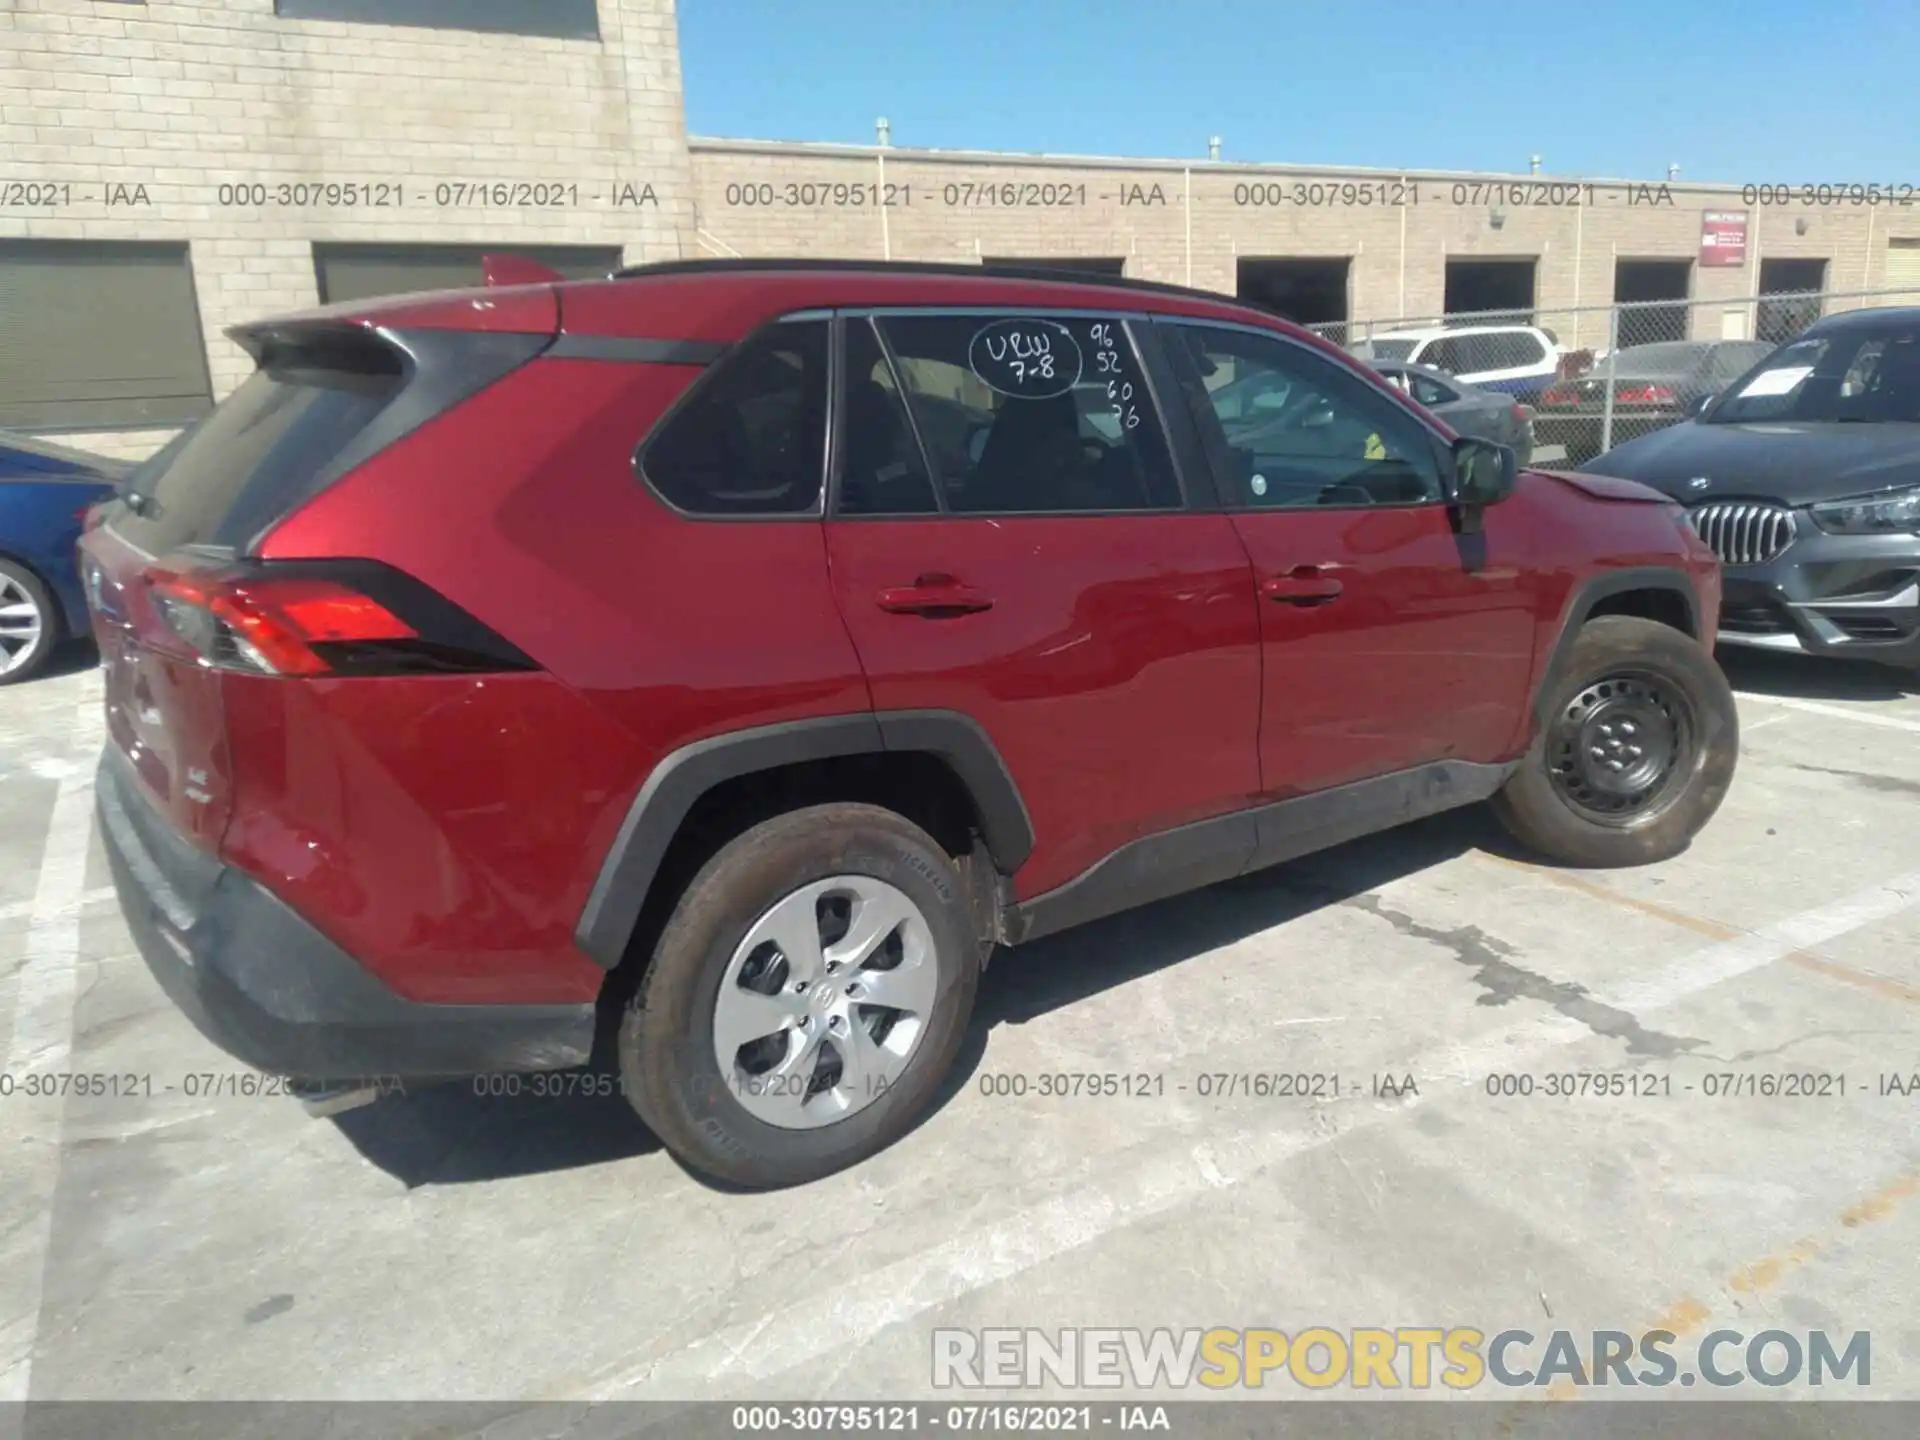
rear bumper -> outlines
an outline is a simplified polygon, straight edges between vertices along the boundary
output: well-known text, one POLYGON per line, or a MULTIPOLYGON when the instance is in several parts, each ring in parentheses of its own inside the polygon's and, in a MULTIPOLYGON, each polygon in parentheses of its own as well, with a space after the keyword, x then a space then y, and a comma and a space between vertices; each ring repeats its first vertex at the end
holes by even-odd
POLYGON ((207 1038, 241 1062, 316 1088, 386 1080, 447 1079, 499 1071, 547 1070, 587 1063, 593 1042, 596 1008, 591 1004, 543 1006, 438 1005, 412 1002, 396 994, 256 881, 199 850, 173 832, 140 791, 124 760, 110 747, 98 767, 97 816, 120 904, 136 944, 164 991, 207 1038))

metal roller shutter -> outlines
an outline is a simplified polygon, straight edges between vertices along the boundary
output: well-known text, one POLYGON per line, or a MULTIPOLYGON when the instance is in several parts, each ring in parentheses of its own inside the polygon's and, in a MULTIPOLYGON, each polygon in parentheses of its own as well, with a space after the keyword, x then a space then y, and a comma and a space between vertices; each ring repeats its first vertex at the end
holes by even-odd
POLYGON ((599 32, 596 0, 276 0, 275 11, 282 17, 499 32, 550 37, 598 40, 599 32))
POLYGON ((1920 295, 1920 238, 1893 238, 1888 241, 1884 287, 1888 290, 1920 295))
POLYGON ((0 240, 0 428, 27 430, 78 430, 161 427, 194 421, 213 408, 206 356, 187 244, 49 240, 0 240))
POLYGON ((481 259, 486 255, 508 253, 531 258, 571 279, 605 277, 623 264, 621 248, 595 246, 315 244, 314 256, 320 299, 325 304, 368 299, 397 294, 475 286, 482 283, 481 259))

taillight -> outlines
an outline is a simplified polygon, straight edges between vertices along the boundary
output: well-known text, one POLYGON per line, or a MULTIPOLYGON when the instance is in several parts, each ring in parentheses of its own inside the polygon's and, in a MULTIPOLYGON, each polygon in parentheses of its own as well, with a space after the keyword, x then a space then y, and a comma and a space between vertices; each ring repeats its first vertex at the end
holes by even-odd
POLYGON ((1669 405, 1677 403, 1676 393, 1668 387, 1651 385, 1616 388, 1615 403, 1628 404, 1669 405))
POLYGON ((1516 403, 1513 407, 1513 418, 1523 426, 1531 424, 1536 412, 1529 406, 1516 403))
POLYGON ((532 669, 532 661, 499 636, 412 578, 371 561, 273 563, 204 569, 160 562, 142 574, 151 612, 164 634, 153 636, 210 667, 260 675, 297 676, 420 674, 532 669))
POLYGON ((1544 392, 1541 397, 1541 405, 1548 406, 1577 405, 1580 398, 1577 391, 1571 387, 1553 387, 1544 392))

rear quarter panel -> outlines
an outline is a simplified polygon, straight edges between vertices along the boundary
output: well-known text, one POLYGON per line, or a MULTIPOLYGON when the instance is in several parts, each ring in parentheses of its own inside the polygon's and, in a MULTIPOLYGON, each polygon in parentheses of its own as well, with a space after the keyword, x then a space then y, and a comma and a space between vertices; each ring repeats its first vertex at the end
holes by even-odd
POLYGON ((871 709, 865 681, 831 594, 820 519, 692 520, 673 513, 636 475, 632 455, 654 419, 698 374, 694 368, 543 357, 427 425, 324 493, 266 537, 266 557, 362 556, 387 562, 428 584, 536 659, 544 675, 275 686, 299 695, 236 695, 229 709, 236 753, 236 814, 224 848, 310 915, 349 928, 335 937, 411 999, 558 1001, 589 996, 603 975, 575 946, 572 931, 627 810, 652 768, 673 749, 722 731, 871 709))

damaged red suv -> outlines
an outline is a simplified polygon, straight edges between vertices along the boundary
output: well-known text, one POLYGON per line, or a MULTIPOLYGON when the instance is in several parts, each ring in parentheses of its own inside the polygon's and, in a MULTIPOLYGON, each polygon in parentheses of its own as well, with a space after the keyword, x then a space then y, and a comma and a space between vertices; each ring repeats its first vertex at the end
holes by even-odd
POLYGON ((591 282, 527 283, 334 307, 234 331, 258 368, 210 417, 148 464, 83 540, 83 567, 106 672, 109 739, 97 784, 100 821, 127 922, 159 982, 216 1045, 321 1097, 377 1076, 429 1079, 612 1063, 638 1112, 690 1168, 741 1186, 789 1185, 851 1164, 898 1138, 930 1103, 957 1050, 986 960, 1004 947, 1456 806, 1487 800, 1526 844, 1572 865, 1635 865, 1679 853, 1721 804, 1737 762, 1736 711, 1707 647, 1721 599, 1717 563, 1667 499, 1624 480, 1515 470, 1510 451, 1460 437, 1337 350, 1276 319, 1191 290, 971 267, 758 261, 662 264, 591 282))

